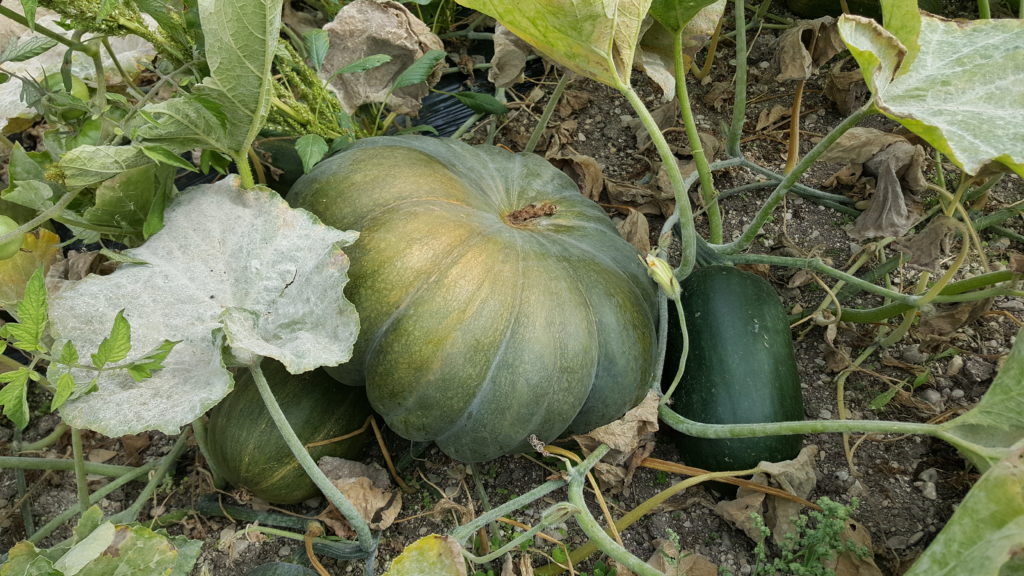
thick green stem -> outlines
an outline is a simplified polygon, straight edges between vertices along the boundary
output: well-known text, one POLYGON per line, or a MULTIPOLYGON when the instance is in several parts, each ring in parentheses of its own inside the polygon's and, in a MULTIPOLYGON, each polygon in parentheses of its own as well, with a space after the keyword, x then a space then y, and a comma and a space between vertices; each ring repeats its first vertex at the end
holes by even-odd
POLYGON ((88 509, 90 496, 88 485, 87 474, 85 467, 85 460, 80 428, 71 427, 71 434, 74 469, 79 505, 79 511, 83 513, 88 509))
POLYGON ((747 50, 745 12, 745 0, 736 0, 734 10, 736 25, 735 45, 736 49, 735 59, 736 71, 734 77, 736 85, 733 111, 730 128, 727 133, 726 152, 733 157, 739 157, 743 155, 740 149, 740 140, 742 135, 745 116, 747 80, 747 50))
MULTIPOLYGON (((75 460, 26 457, 0 457, 0 470, 11 469, 70 471, 75 469, 75 460)), ((104 464, 88 462, 84 462, 84 469, 86 473, 111 477, 118 477, 133 473, 136 469, 135 467, 104 464)))
POLYGON ((33 27, 36 32, 61 44, 73 50, 78 50, 89 55, 91 48, 80 42, 75 41, 36 23, 30 23, 25 16, 14 11, 4 6, 0 5, 0 15, 26 27, 33 27))
POLYGON ((691 152, 701 184, 701 197, 708 217, 709 233, 709 241, 717 244, 723 241, 722 219, 720 209, 711 171, 697 128, 688 94, 686 82, 686 73, 683 57, 683 30, 674 33, 673 56, 674 60, 676 93, 685 130, 690 144, 691 152))
POLYGON ((292 428, 272 393, 258 362, 248 367, 272 419, 283 439, 300 465, 314 483, 345 518, 356 533, 361 547, 368 555, 372 555, 376 545, 368 525, 361 515, 318 467, 292 428))
POLYGON ((172 448, 159 462, 146 485, 131 506, 123 511, 111 517, 110 520, 116 523, 129 523, 137 521, 142 508, 163 482, 165 478, 187 446, 187 433, 180 433, 172 448))
POLYGON ((616 86, 633 108, 655 146, 673 190, 681 230, 680 239, 680 264, 676 272, 677 278, 685 278, 693 270, 696 254, 696 232, 694 227, 692 210, 686 191, 687 187, 677 162, 665 138, 653 117, 633 88, 627 84, 616 86))
POLYGON ((55 204, 40 213, 29 221, 21 225, 7 234, 0 235, 0 244, 16 237, 22 236, 34 229, 51 218, 56 219, 64 209, 79 193, 82 189, 66 192, 55 204))
POLYGON ((69 430, 69 426, 63 422, 59 422, 48 435, 34 442, 26 444, 21 444, 17 453, 25 453, 43 450, 53 445, 69 430))
POLYGON ((528 530, 520 534, 499 548, 483 556, 476 556, 463 549, 463 557, 475 564, 483 564, 493 561, 518 548, 524 542, 533 542, 534 537, 548 527, 564 523, 567 519, 579 513, 579 508, 563 502, 553 505, 543 513, 540 521, 528 530))
POLYGON ((562 75, 551 94, 539 120, 523 150, 526 153, 532 153, 535 149, 555 110, 566 88, 571 81, 573 73, 565 70, 562 75))
POLYGON ((660 419, 675 430, 694 437, 718 439, 723 438, 740 438, 803 434, 836 433, 915 434, 922 434, 946 438, 943 430, 937 425, 924 423, 872 420, 817 420, 743 424, 714 424, 697 422, 681 416, 665 404, 659 407, 660 419))
MULTIPOLYGON (((22 518, 23 527, 27 535, 35 531, 35 527, 34 518, 32 513, 30 500, 25 496, 29 493, 24 470, 15 470, 15 479, 17 499, 20 503, 20 510, 22 518)), ((12 451, 15 455, 22 450, 22 430, 15 426, 13 434, 12 451)))
MULTIPOLYGON (((568 493, 568 502, 578 509, 575 519, 581 528, 599 549, 631 572, 640 576, 664 576, 664 574, 635 556, 612 538, 592 515, 587 507, 584 495, 584 482, 587 470, 581 466, 570 470, 570 479, 568 493)), ((604 454, 609 448, 605 445, 601 445, 594 452, 604 454)))
POLYGON ((235 162, 240 181, 240 184, 243 189, 248 189, 255 186, 255 180, 249 160, 247 151, 234 156, 233 160, 235 162))
POLYGON ((480 528, 518 509, 528 505, 552 492, 565 486, 566 482, 562 480, 550 480, 522 495, 482 514, 470 522, 453 529, 449 534, 455 541, 464 546, 480 528))
POLYGON ((662 398, 661 403, 668 403, 671 399, 683 375, 689 351, 689 339, 684 311, 680 298, 672 299, 675 304, 675 310, 679 320, 682 339, 682 349, 678 364, 677 371, 668 389, 662 398))
POLYGON ((717 247, 720 252, 730 253, 741 252, 749 247, 765 225, 771 218, 774 210, 797 181, 830 146, 843 134, 856 125, 864 118, 877 112, 872 99, 861 108, 852 114, 837 126, 802 159, 792 171, 783 178, 758 212, 749 226, 737 240, 717 247))

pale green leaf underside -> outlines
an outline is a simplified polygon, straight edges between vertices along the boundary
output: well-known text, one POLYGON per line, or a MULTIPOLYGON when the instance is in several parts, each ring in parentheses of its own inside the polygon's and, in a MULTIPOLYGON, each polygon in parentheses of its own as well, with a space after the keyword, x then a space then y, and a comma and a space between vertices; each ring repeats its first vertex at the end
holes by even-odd
POLYGON ((68 151, 60 158, 59 165, 63 173, 64 185, 70 188, 75 189, 91 186, 123 173, 128 170, 139 167, 152 162, 143 152, 140 148, 132 146, 99 146, 83 145, 68 151))
POLYGON ((677 33, 683 30, 686 26, 699 12, 718 0, 653 0, 650 9, 651 16, 661 24, 673 32, 677 33))
MULTIPOLYGON (((66 338, 74 341, 83 357, 95 352, 121 307, 132 328, 132 362, 165 340, 181 340, 153 377, 136 383, 125 370, 101 373, 96 392, 68 401, 61 410, 63 418, 73 426, 95 430, 112 437, 152 430, 173 433, 205 412, 230 391, 233 382, 222 360, 221 347, 228 339, 234 357, 270 356, 280 360, 293 374, 347 361, 358 330, 357 313, 341 292, 347 280, 348 259, 338 247, 352 243, 358 235, 325 226, 306 211, 292 209, 277 195, 264 189, 240 190, 235 177, 215 184, 194 187, 180 194, 167 209, 164 228, 141 246, 124 253, 149 265, 126 264, 109 276, 91 276, 62 290, 52 301, 50 318, 57 348, 66 338)), ((94 373, 75 372, 77 382, 87 382, 94 373)))
POLYGON ((236 158, 243 154, 257 134, 269 110, 273 86, 271 67, 278 39, 283 0, 199 0, 199 11, 210 74, 195 91, 216 104, 221 115, 230 121, 225 122, 195 98, 179 98, 146 107, 145 111, 158 119, 159 123, 140 126, 135 135, 143 140, 162 143, 177 150, 199 147, 215 149, 236 158))
POLYGON ((878 108, 920 136, 970 174, 977 174, 996 162, 1024 176, 1024 76, 1024 20, 1004 19, 958 22, 922 15, 918 40, 919 52, 910 66, 901 68, 905 50, 898 40, 870 19, 845 15, 839 19, 839 28, 844 40, 858 62, 875 97, 878 108))
POLYGON ((1020 554, 1024 539, 1024 443, 1020 443, 1015 451, 984 474, 971 490, 942 530, 904 576, 957 576, 969 574, 973 576, 996 576, 1001 574, 1000 568, 1009 561, 1012 554, 1020 554))
POLYGON ((613 87, 629 84, 634 52, 639 38, 640 27, 652 0, 526 0, 515 2, 500 0, 458 0, 460 4, 495 18, 517 36, 555 62, 584 76, 613 87))

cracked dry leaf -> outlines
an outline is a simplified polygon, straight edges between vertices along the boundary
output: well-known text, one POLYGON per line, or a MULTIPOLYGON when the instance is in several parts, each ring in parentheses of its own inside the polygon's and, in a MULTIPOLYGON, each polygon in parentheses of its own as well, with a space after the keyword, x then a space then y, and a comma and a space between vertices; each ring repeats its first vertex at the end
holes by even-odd
POLYGON ((829 16, 812 20, 799 21, 783 33, 779 40, 779 49, 775 56, 780 68, 780 73, 775 77, 776 81, 806 80, 812 76, 822 65, 846 48, 838 32, 835 19, 829 16))
POLYGON ((900 251, 910 255, 909 265, 918 269, 934 271, 942 258, 950 253, 950 248, 952 237, 960 228, 956 220, 943 214, 939 214, 930 220, 924 229, 910 237, 895 243, 895 245, 900 251))
POLYGON ((779 105, 775 105, 770 109, 763 109, 759 115, 758 119, 755 126, 755 131, 759 132, 774 125, 781 120, 789 117, 791 111, 789 107, 779 105))
POLYGON ((333 21, 324 26, 329 35, 330 46, 321 69, 338 93, 343 108, 351 115, 362 104, 386 102, 395 113, 414 115, 418 113, 422 100, 429 92, 429 88, 440 79, 440 65, 426 82, 398 89, 389 95, 391 85, 398 76, 428 50, 443 50, 443 43, 428 27, 400 3, 394 1, 356 0, 341 8, 333 21), (389 62, 366 71, 334 76, 335 72, 359 60, 379 53, 392 57, 389 62))
POLYGON ((849 551, 845 551, 832 560, 822 561, 826 568, 833 571, 836 576, 882 576, 882 572, 874 562, 874 551, 870 532, 861 524, 853 520, 848 520, 846 528, 840 537, 844 541, 852 542, 857 545, 866 548, 869 554, 865 559, 849 551))
POLYGON ((626 217, 620 222, 616 223, 616 228, 621 236, 637 249, 641 254, 645 254, 649 253, 651 248, 649 224, 645 216, 636 209, 628 208, 626 217))
MULTIPOLYGON (((323 457, 318 462, 318 466, 323 472, 374 530, 382 530, 390 526, 398 516, 402 505, 401 492, 391 489, 391 483, 387 472, 378 466, 334 457, 323 457)), ((319 518, 326 524, 340 537, 353 537, 354 533, 342 515, 331 505, 319 518)))
POLYGON ((626 204, 636 206, 643 212, 647 213, 647 208, 653 208, 655 213, 664 213, 664 203, 673 201, 675 196, 671 194, 671 188, 642 186, 606 178, 604 182, 605 186, 605 191, 611 204, 626 204))
MULTIPOLYGON (((590 93, 584 91, 578 90, 567 89, 563 94, 557 106, 558 115, 562 118, 567 118, 577 111, 581 110, 589 104, 592 98, 590 93)), ((565 74, 573 74, 569 70, 565 74)))
POLYGON ((898 165, 898 157, 890 156, 878 167, 876 188, 869 205, 857 218, 848 233, 855 239, 864 240, 879 237, 900 237, 910 230, 918 219, 907 206, 897 173, 902 167, 898 165))
POLYGON ((924 337, 936 336, 941 337, 949 337, 958 329, 980 318, 991 306, 993 299, 989 298, 977 301, 935 306, 930 312, 923 314, 917 331, 924 337))
POLYGON ((653 392, 649 392, 640 404, 629 411, 620 419, 598 428, 586 434, 572 436, 585 454, 589 454, 603 443, 612 448, 595 469, 595 473, 602 484, 611 487, 613 492, 621 491, 627 488, 640 461, 653 451, 655 441, 654 436, 658 429, 658 409, 659 397, 653 392))
POLYGON ((662 539, 656 539, 653 543, 655 551, 646 563, 667 576, 718 576, 718 567, 703 555, 693 552, 681 553, 677 545, 668 540, 662 539))
POLYGON ((494 55, 491 59, 491 68, 488 72, 488 80, 498 88, 507 88, 522 80, 527 58, 532 52, 528 44, 499 23, 495 28, 493 39, 494 47, 494 55))

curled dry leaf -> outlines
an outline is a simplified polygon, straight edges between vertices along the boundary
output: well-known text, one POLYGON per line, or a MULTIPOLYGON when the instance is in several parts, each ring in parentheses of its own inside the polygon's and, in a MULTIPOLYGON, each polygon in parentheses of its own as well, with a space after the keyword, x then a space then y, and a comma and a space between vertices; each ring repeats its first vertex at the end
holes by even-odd
POLYGON ((518 561, 515 562, 511 554, 506 554, 503 561, 502 570, 499 576, 533 576, 535 574, 530 556, 527 552, 518 556, 518 561))
MULTIPOLYGON (((591 102, 591 97, 590 93, 579 90, 568 89, 563 94, 557 106, 558 115, 562 118, 567 118, 586 107, 591 102)), ((573 74, 569 70, 565 74, 573 74)))
POLYGON ((498 88, 507 88, 522 80, 527 58, 532 51, 528 44, 499 23, 495 28, 493 39, 494 49, 494 56, 490 59, 491 67, 488 73, 488 80, 498 88))
POLYGON ((993 299, 990 298, 976 301, 936 306, 933 310, 922 315, 918 331, 923 337, 938 337, 943 338, 951 336, 956 330, 980 318, 991 306, 993 299))
POLYGON ((845 551, 833 559, 824 561, 826 569, 832 570, 836 576, 882 576, 882 572, 874 562, 874 551, 870 532, 861 524, 853 520, 848 520, 846 528, 841 536, 842 541, 852 542, 856 545, 865 548, 869 553, 866 557, 862 557, 850 551, 845 551))
MULTIPOLYGON (((674 126, 679 118, 679 106, 676 100, 671 101, 658 107, 650 112, 655 121, 659 129, 663 132, 674 126)), ((638 118, 633 118, 626 122, 627 127, 633 131, 638 149, 643 150, 653 143, 647 130, 638 118)))
POLYGON ((436 69, 427 82, 398 89, 389 95, 391 85, 398 76, 427 51, 443 49, 443 43, 427 26, 401 4, 394 1, 356 0, 341 8, 333 21, 324 26, 329 35, 330 47, 325 57, 322 69, 338 93, 343 108, 350 114, 363 104, 386 102, 396 113, 415 115, 419 110, 422 98, 428 94, 429 86, 440 80, 440 66, 436 69), (361 59, 378 54, 390 56, 391 60, 383 65, 362 72, 334 75, 340 69, 361 59))
POLYGON ((653 392, 649 392, 641 403, 626 413, 622 418, 583 435, 574 435, 573 438, 579 445, 584 454, 588 454, 602 444, 608 445, 611 449, 594 470, 598 479, 615 493, 627 489, 638 464, 653 451, 655 441, 654 436, 658 428, 658 409, 659 397, 653 392))
POLYGON ((826 97, 833 102, 840 113, 847 116, 860 107, 866 102, 870 93, 859 69, 844 71, 840 69, 841 63, 831 68, 825 78, 823 92, 826 97))
POLYGON ((638 185, 606 178, 604 182, 605 186, 605 191, 610 202, 614 204, 626 204, 637 207, 642 213, 660 213, 667 216, 674 205, 674 197, 667 183, 663 186, 653 187, 638 185))
MULTIPOLYGON (((372 530, 382 530, 390 526, 398 516, 402 505, 401 492, 391 489, 391 483, 387 472, 378 466, 332 457, 323 457, 319 461, 317 465, 367 522, 372 530)), ((354 533, 339 512, 332 505, 328 510, 321 514, 319 519, 329 526, 340 537, 353 537, 354 533)))
POLYGON ((959 227, 956 220, 943 214, 939 214, 932 218, 924 229, 909 238, 905 238, 895 244, 901 251, 910 255, 909 265, 922 270, 935 270, 940 260, 949 253, 952 236, 957 232, 959 227))
POLYGON ((787 29, 779 39, 779 51, 775 54, 781 72, 776 77, 777 81, 805 80, 811 77, 818 69, 835 55, 847 49, 839 35, 835 19, 829 16, 813 20, 798 21, 794 26, 787 29))
MULTIPOLYGON (((801 505, 795 502, 779 498, 767 498, 763 492, 741 487, 734 501, 721 501, 714 509, 717 514, 743 531, 753 540, 758 541, 760 536, 750 519, 750 512, 757 512, 762 515, 776 542, 781 543, 787 533, 793 530, 792 518, 796 518, 801 511, 801 505)), ((759 465, 763 472, 752 477, 753 482, 777 487, 803 499, 810 495, 816 485, 815 458, 818 452, 817 445, 804 446, 796 459, 775 463, 763 462, 759 465)))
POLYGON ((774 125, 778 122, 790 116, 791 108, 779 105, 775 105, 770 109, 763 109, 759 115, 758 119, 755 126, 755 131, 759 132, 774 125))
POLYGON ((604 187, 603 169, 593 157, 579 154, 572 154, 564 156, 556 156, 548 159, 551 163, 569 176, 575 181, 583 195, 596 202, 600 201, 601 193, 604 187))
POLYGON ((637 210, 628 207, 626 216, 622 221, 617 223, 616 227, 620 235, 631 244, 642 254, 647 254, 651 250, 649 225, 645 216, 637 210))

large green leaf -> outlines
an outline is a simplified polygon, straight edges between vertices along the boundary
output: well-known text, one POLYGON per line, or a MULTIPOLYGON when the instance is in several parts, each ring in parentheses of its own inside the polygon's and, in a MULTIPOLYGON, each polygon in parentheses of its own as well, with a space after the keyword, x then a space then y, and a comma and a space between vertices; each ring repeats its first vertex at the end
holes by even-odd
POLYGON ((1010 455, 985 473, 969 492, 940 533, 904 576, 998 576, 1004 574, 1020 574, 1024 541, 1024 443, 1020 443, 1010 455), (1014 563, 1016 571, 1001 571, 1014 563))
POLYGON ((63 184, 73 190, 91 186, 123 173, 128 170, 153 163, 138 146, 98 146, 84 145, 70 150, 62 156, 58 164, 63 174, 63 184))
POLYGON ((960 416, 941 425, 943 431, 953 436, 951 440, 980 470, 987 470, 991 465, 1005 457, 1012 447, 1024 439, 1024 331, 1020 331, 1008 357, 986 393, 974 408, 960 416))
POLYGON ((83 212, 84 219, 92 224, 110 228, 120 228, 125 231, 115 239, 129 245, 138 245, 143 239, 143 228, 155 202, 162 202, 173 195, 176 170, 172 166, 149 163, 142 166, 124 171, 100 184, 96 189, 94 205, 83 212))
POLYGON ((514 2, 503 0, 457 0, 463 5, 492 17, 551 60, 584 76, 613 87, 629 85, 634 53, 638 42, 641 24, 652 0, 525 0, 514 2))
MULTIPOLYGON (((859 64, 879 109, 902 124, 948 157, 969 174, 977 174, 984 169, 1010 169, 1024 176, 1024 74, 1024 20, 1009 19, 960 22, 946 20, 921 13, 917 56, 910 61, 905 47, 896 37, 871 19, 843 14, 838 24, 841 35, 859 64)), ((902 18, 899 31, 908 41, 913 31, 902 18)))
MULTIPOLYGON (((175 198, 166 210, 164 228, 138 248, 125 251, 124 255, 149 264, 125 264, 109 276, 91 276, 65 288, 52 299, 50 317, 55 350, 71 339, 84 359, 96 352, 120 308, 132 327, 132 351, 127 360, 137 360, 167 339, 181 341, 166 358, 163 369, 138 383, 124 370, 100 372, 97 391, 69 400, 60 410, 64 419, 73 426, 95 430, 112 437, 155 429, 171 434, 204 413, 231 390, 232 381, 221 354, 225 342, 235 358, 249 362, 256 356, 274 357, 294 373, 347 361, 358 330, 358 317, 341 290, 347 281, 348 260, 338 247, 351 243, 358 235, 326 226, 306 211, 291 209, 276 193, 263 189, 240 190, 234 177, 215 184, 192 187, 175 198)), ((87 383, 96 373, 77 369, 71 370, 76 382, 87 383)), ((63 368, 51 365, 49 376, 56 381, 63 368)))
POLYGON ((650 15, 662 25, 669 30, 677 33, 683 30, 688 23, 704 8, 713 4, 718 0, 652 0, 650 8, 650 15))
POLYGON ((216 149, 234 158, 241 157, 255 138, 269 110, 273 87, 271 69, 281 22, 282 0, 201 0, 198 5, 210 76, 197 86, 189 97, 173 99, 143 108, 144 117, 156 118, 156 123, 148 123, 139 127, 134 135, 145 141, 159 143, 177 150, 185 150, 196 147, 216 149))

